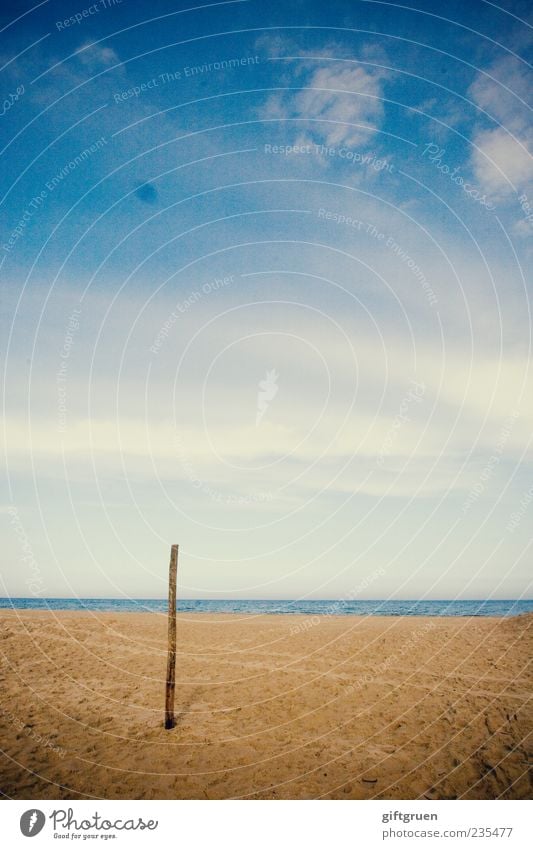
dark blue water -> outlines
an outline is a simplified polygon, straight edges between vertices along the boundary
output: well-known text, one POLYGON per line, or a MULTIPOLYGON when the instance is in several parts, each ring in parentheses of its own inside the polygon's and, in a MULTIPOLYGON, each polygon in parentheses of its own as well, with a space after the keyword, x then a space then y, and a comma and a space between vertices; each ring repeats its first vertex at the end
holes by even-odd
MULTIPOLYGON (((423 601, 395 600, 238 600, 179 600, 177 606, 178 612, 210 613, 331 615, 432 616, 511 616, 533 611, 533 599, 525 600, 427 600, 423 601)), ((64 610, 78 610, 124 612, 149 612, 166 613, 168 602, 164 599, 103 599, 33 598, 0 598, 0 608, 64 610)))

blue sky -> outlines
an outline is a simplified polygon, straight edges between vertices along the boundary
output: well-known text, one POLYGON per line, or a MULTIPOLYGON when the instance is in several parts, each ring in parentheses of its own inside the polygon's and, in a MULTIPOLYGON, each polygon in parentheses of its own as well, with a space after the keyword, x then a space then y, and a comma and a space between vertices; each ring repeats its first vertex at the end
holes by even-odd
POLYGON ((530 95, 531 21, 527 3, 423 3, 420 10, 382 2, 285 3, 235 2, 203 5, 51 2, 3 4, 0 14, 2 83, 1 264, 5 482, 0 497, 4 543, 3 594, 162 597, 170 542, 181 544, 180 592, 187 597, 517 597, 529 594, 531 471, 530 269, 533 228, 533 169, 530 95))

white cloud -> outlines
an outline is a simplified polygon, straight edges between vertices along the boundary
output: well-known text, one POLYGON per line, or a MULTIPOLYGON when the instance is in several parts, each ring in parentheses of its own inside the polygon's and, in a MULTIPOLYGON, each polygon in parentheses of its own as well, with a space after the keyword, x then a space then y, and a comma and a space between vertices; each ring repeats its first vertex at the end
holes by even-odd
MULTIPOLYGON (((426 345, 418 348, 420 393, 412 392, 410 357, 400 349, 384 370, 371 339, 358 339, 358 356, 364 364, 354 399, 354 386, 341 378, 347 367, 346 356, 335 339, 321 339, 335 391, 324 407, 321 369, 310 360, 304 362, 311 380, 294 391, 288 358, 295 352, 278 342, 278 353, 287 370, 280 375, 280 391, 259 428, 255 426, 255 386, 250 386, 246 373, 233 372, 232 382, 209 390, 202 399, 192 385, 180 384, 181 405, 188 415, 180 413, 173 422, 157 403, 143 414, 118 414, 114 420, 95 406, 92 419, 69 417, 67 431, 58 435, 57 420, 35 415, 30 424, 15 416, 6 419, 6 447, 11 469, 26 468, 31 455, 42 475, 62 474, 62 455, 73 478, 90 479, 94 471, 101 480, 120 475, 136 481, 163 479, 182 483, 194 496, 193 479, 226 492, 279 491, 292 479, 291 498, 297 493, 302 502, 320 493, 359 491, 375 496, 393 495, 409 497, 468 490, 477 479, 476 455, 486 459, 494 453, 505 422, 514 418, 505 439, 505 459, 514 464, 531 455, 528 447, 533 426, 533 416, 525 409, 517 409, 521 394, 531 395, 532 379, 526 358, 495 359, 481 353, 471 362, 459 351, 447 353, 445 360, 437 348, 426 345), (464 461, 473 450, 473 461, 464 461)), ((246 359, 254 372, 252 350, 246 359)))
POLYGON ((82 64, 90 67, 96 69, 101 66, 110 66, 119 63, 119 58, 114 49, 96 44, 88 42, 80 47, 76 55, 79 60, 82 64))
POLYGON ((484 110, 499 126, 488 129, 479 128, 473 138, 472 165, 477 179, 495 196, 505 196, 514 190, 519 191, 527 188, 533 181, 533 133, 531 129, 531 113, 527 104, 530 88, 530 80, 525 66, 512 57, 507 57, 491 65, 485 72, 479 72, 469 89, 469 93, 475 103, 484 110))
POLYGON ((469 94, 475 103, 511 131, 521 131, 529 124, 528 114, 529 110, 527 105, 530 91, 530 79, 525 66, 510 56, 492 64, 487 70, 478 73, 470 87, 469 94))
POLYGON ((291 66, 293 73, 288 83, 289 87, 301 85, 305 90, 271 95, 261 112, 264 117, 283 119, 307 119, 306 131, 316 143, 323 143, 336 147, 341 145, 354 146, 367 145, 373 141, 373 131, 380 127, 383 119, 383 86, 389 73, 377 64, 372 64, 372 58, 366 48, 361 53, 361 65, 354 61, 338 61, 343 51, 334 45, 315 56, 295 59, 291 66))

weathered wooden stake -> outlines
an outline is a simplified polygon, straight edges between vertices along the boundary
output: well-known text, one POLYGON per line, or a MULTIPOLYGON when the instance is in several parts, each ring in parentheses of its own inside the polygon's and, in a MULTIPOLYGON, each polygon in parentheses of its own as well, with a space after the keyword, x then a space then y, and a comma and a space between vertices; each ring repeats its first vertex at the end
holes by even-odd
POLYGON ((164 724, 166 729, 172 729, 175 725, 174 707, 175 687, 176 641, 176 584, 177 576, 178 544, 173 544, 171 548, 170 564, 169 569, 169 595, 168 618, 168 649, 165 704, 165 720, 164 724))

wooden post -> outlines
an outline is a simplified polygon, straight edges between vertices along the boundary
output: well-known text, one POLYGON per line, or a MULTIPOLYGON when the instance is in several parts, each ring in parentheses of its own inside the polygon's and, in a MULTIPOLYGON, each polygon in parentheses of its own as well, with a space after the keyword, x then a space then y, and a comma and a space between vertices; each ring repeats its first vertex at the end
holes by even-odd
POLYGON ((175 685, 176 645, 176 584, 177 576, 178 544, 173 544, 171 548, 170 564, 169 569, 168 646, 166 686, 165 709, 165 729, 172 729, 175 725, 174 707, 175 685))

